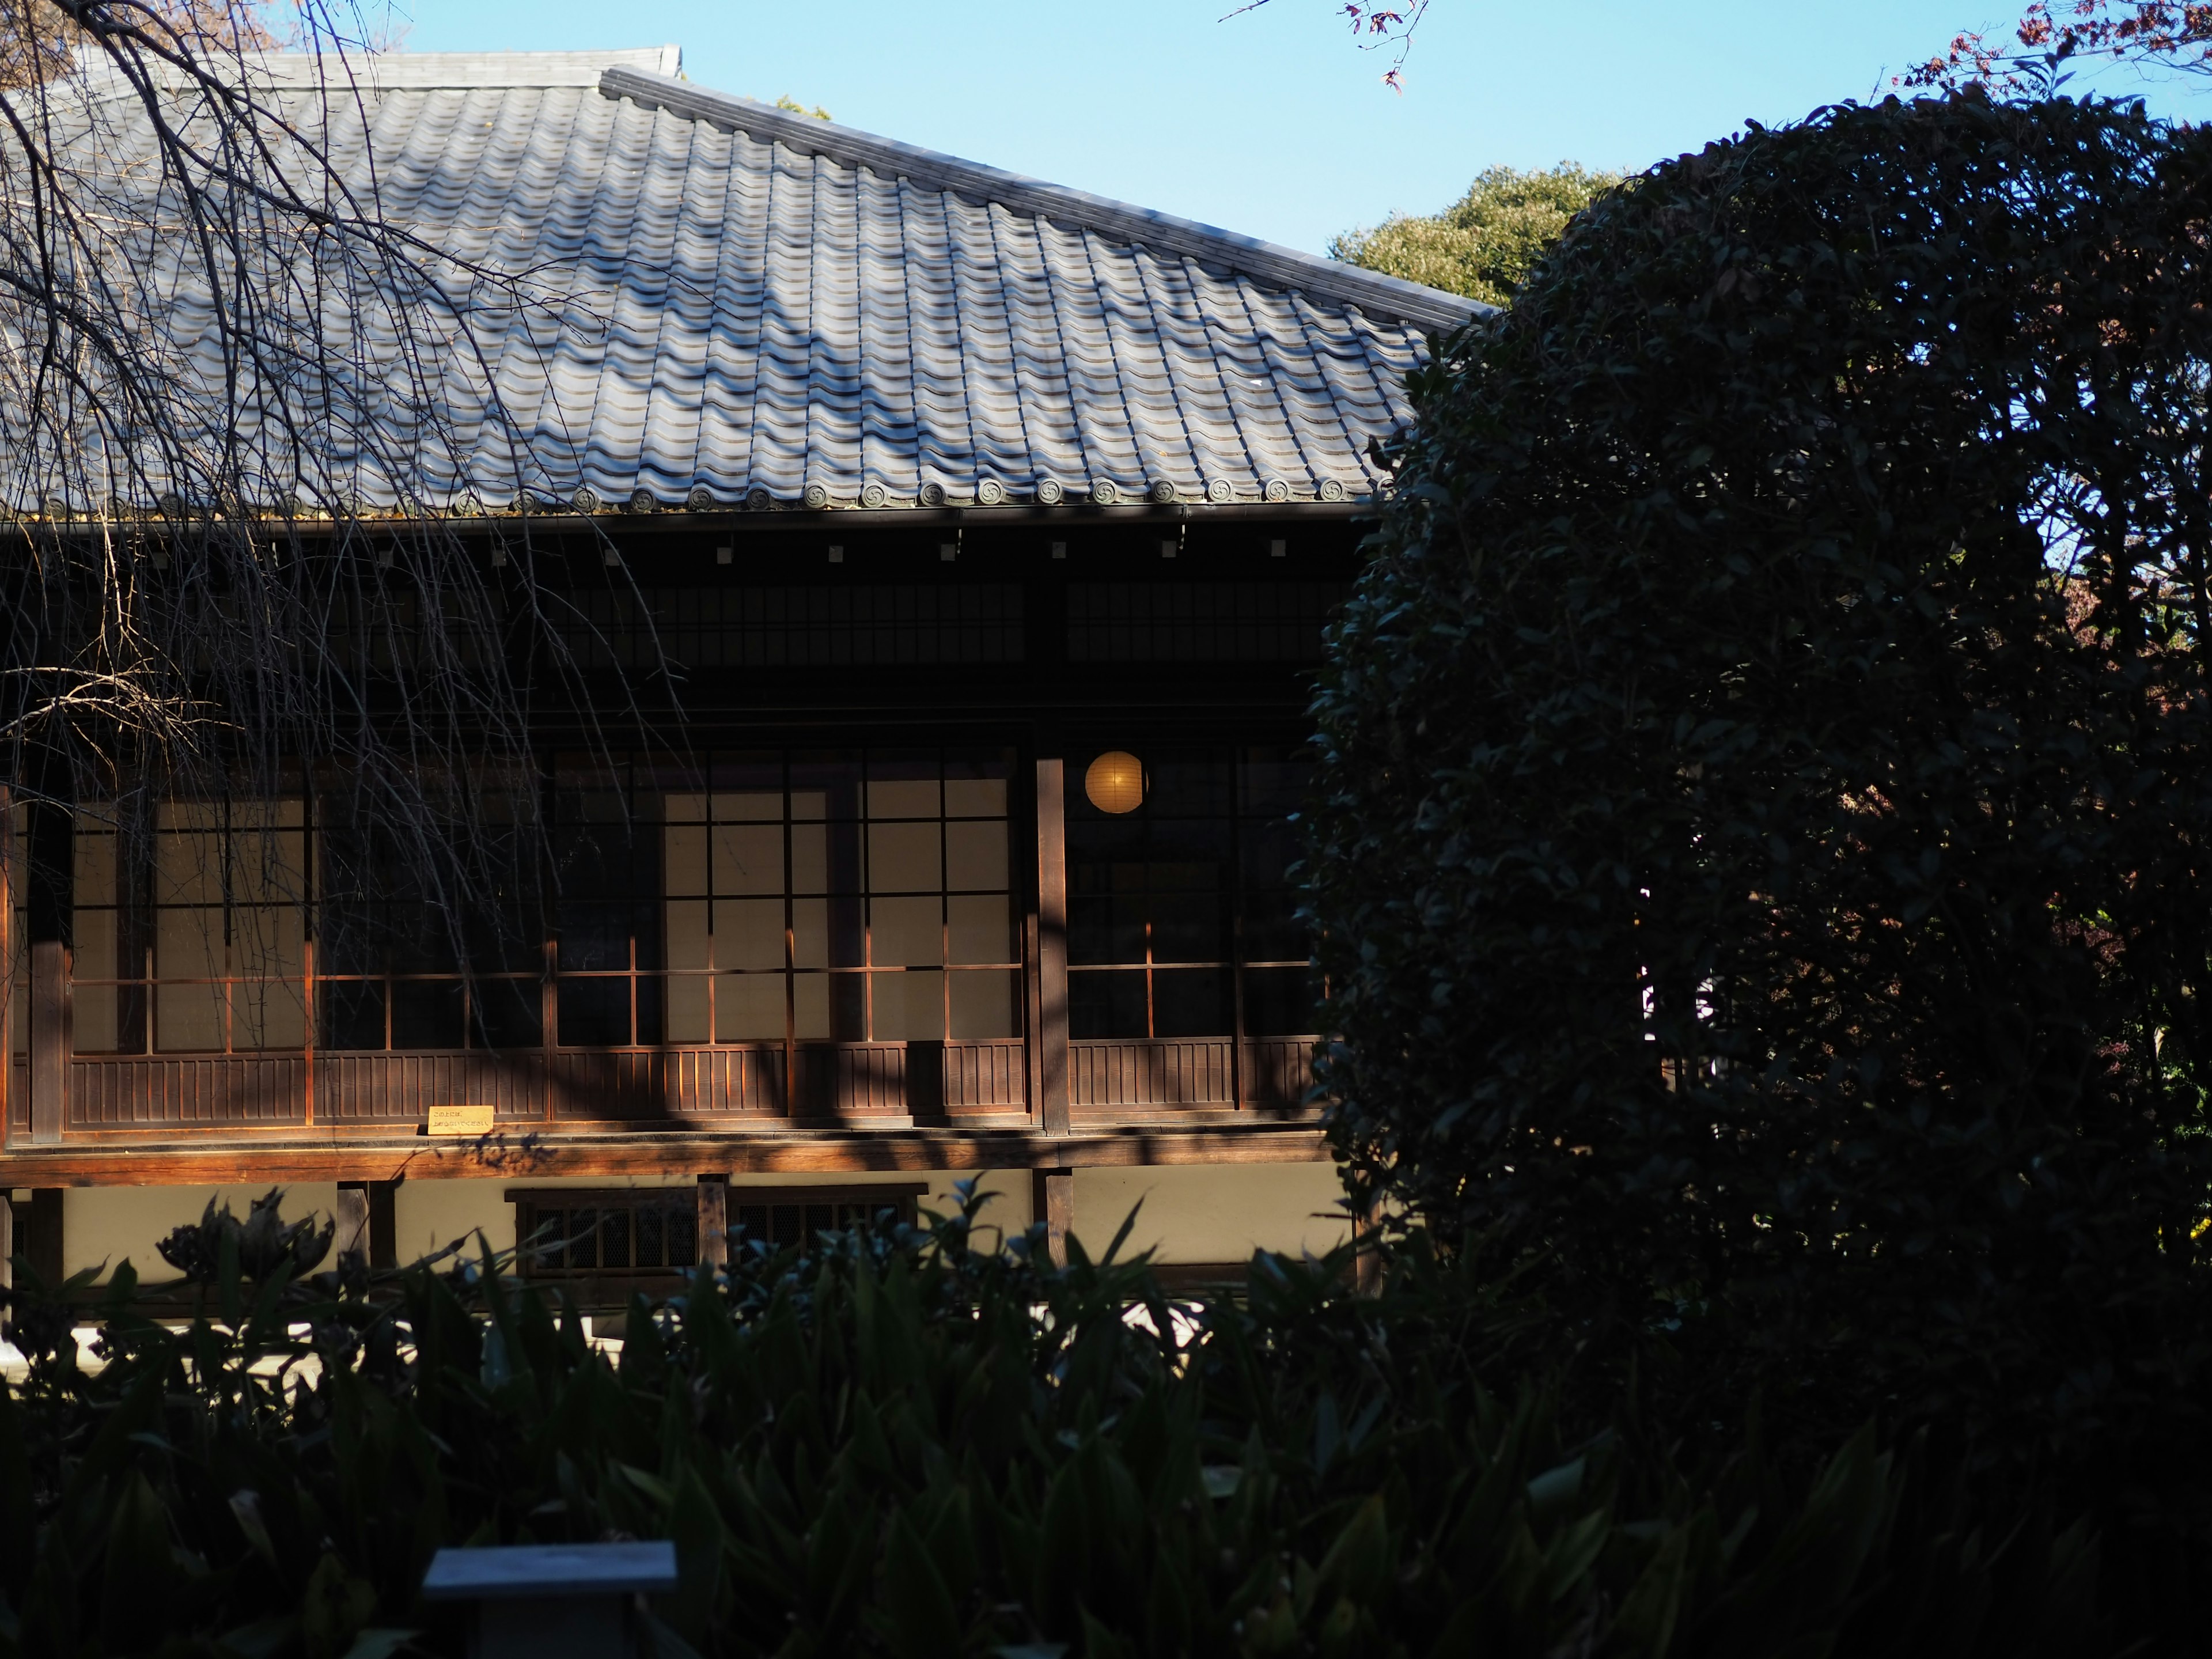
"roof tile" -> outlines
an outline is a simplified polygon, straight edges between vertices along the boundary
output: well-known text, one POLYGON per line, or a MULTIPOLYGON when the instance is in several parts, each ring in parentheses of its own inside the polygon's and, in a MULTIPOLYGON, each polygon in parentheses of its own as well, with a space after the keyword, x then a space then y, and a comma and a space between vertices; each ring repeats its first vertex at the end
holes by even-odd
MULTIPOLYGON (((665 75, 673 56, 659 52, 377 58, 361 100, 368 132, 332 99, 329 141, 345 176, 432 246, 500 273, 531 302, 507 303, 492 282, 476 285, 475 343, 447 363, 453 453, 430 460, 427 489, 505 502, 520 489, 568 500, 585 488, 606 501, 805 501, 811 485, 834 504, 976 500, 979 489, 1019 501, 1048 479, 1068 492, 1259 501, 1285 483, 1293 499, 1373 486, 1368 444, 1408 418, 1402 377, 1427 356, 1426 333, 1477 313, 1471 302, 1182 221, 1006 174, 698 88, 665 75), (519 457, 487 406, 495 398, 524 443, 519 457)), ((377 505, 399 504, 403 456, 341 457, 377 505)), ((198 352, 213 349, 205 307, 182 295, 171 325, 198 352)), ((313 60, 269 58, 273 80, 316 99, 313 60)), ((401 348, 387 307, 347 318, 387 354, 401 348)))

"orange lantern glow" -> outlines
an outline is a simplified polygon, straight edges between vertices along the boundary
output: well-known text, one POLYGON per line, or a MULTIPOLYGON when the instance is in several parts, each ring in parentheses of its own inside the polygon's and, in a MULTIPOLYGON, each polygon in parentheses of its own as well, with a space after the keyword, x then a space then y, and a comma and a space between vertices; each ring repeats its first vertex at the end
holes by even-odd
POLYGON ((1085 793, 1092 805, 1103 812, 1118 815, 1134 811, 1145 799, 1146 781, 1142 764, 1136 757, 1125 751, 1113 750, 1103 753, 1091 762, 1085 775, 1085 793))

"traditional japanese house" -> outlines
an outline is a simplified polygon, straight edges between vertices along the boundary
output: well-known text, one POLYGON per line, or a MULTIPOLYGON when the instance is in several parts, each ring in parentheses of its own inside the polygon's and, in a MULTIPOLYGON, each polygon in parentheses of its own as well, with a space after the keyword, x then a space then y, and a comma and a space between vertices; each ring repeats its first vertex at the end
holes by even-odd
MULTIPOLYGON (((408 922, 406 896, 343 891, 313 784, 274 807, 173 803, 134 841, 91 811, 76 819, 67 894, 35 894, 14 859, 15 976, 3 1121, 17 1246, 52 1273, 130 1257, 158 1277, 152 1242, 210 1196, 286 1185, 376 1257, 408 1256, 478 1228, 498 1245, 538 1231, 566 1241, 529 1267, 611 1290, 684 1267, 725 1231, 777 1239, 872 1206, 909 1206, 981 1176, 1012 1228, 1040 1216, 1097 1243, 1144 1197, 1136 1237, 1186 1271, 1339 1237, 1335 1187, 1308 1093, 1316 1017, 1290 876, 1306 690, 1380 475, 1369 447, 1407 418, 1402 377, 1474 307, 1455 297, 1203 226, 933 154, 685 82, 672 51, 380 58, 362 95, 384 168, 384 210, 574 283, 578 300, 558 336, 495 362, 557 485, 531 504, 539 568, 571 571, 579 664, 681 682, 681 732, 610 755, 563 716, 539 733, 553 858, 528 944, 464 962, 445 929, 408 922)), ((489 526, 515 504, 467 502, 489 526)))

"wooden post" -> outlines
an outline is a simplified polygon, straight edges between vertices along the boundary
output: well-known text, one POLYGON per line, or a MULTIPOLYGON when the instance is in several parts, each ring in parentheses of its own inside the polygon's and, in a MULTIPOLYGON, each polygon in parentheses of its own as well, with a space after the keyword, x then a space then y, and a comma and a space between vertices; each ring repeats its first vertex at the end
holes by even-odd
POLYGON ((1070 1127, 1067 963, 1067 884, 1065 827, 1065 763, 1060 757, 1040 757, 1036 763, 1037 908, 1036 1034, 1039 1094, 1037 1107, 1041 1129, 1048 1133, 1068 1133, 1070 1127))
POLYGON ((1354 1250, 1353 1280, 1355 1293, 1366 1297, 1379 1295, 1382 1286, 1383 1266, 1376 1242, 1381 1218, 1379 1199, 1364 1209, 1353 1212, 1352 1224, 1354 1250))
POLYGON ((64 1190, 60 1188, 34 1188, 27 1203, 16 1206, 16 1252, 50 1289, 59 1286, 64 1276, 64 1190))
POLYGON ((30 963, 28 1059, 30 1144, 54 1146, 62 1140, 70 1041, 68 994, 70 911, 74 860, 74 822, 68 807, 41 800, 29 806, 26 854, 26 915, 30 963))
MULTIPOLYGON (((27 1031, 15 1030, 15 996, 19 945, 18 902, 21 890, 20 872, 24 852, 15 834, 16 816, 12 790, 0 786, 0 1148, 15 1146, 17 1100, 14 1097, 14 1058, 19 1041, 27 1046, 27 1031)), ((9 1256, 0 1257, 0 1267, 12 1258, 12 1231, 9 1256)), ((23 987, 27 1002, 27 982, 23 987)))
POLYGON ((361 1258, 366 1267, 371 1236, 370 1202, 367 1182, 341 1182, 337 1189, 333 1245, 336 1257, 340 1260, 349 1255, 361 1258))
POLYGON ((1046 1230, 1046 1243, 1049 1258, 1054 1267, 1066 1267, 1067 1259, 1067 1238, 1074 1219, 1074 1171, 1052 1169, 1032 1170, 1032 1225, 1042 1223, 1046 1230))
POLYGON ((697 1196, 698 1256, 701 1264, 718 1268, 727 1266, 727 1198, 730 1177, 723 1174, 708 1174, 698 1176, 697 1196))
POLYGON ((28 1055, 30 1144, 36 1146, 56 1146, 62 1140, 70 1040, 67 949, 60 939, 33 939, 29 948, 30 974, 28 1055))
POLYGON ((396 1223, 396 1194, 400 1182, 399 1179, 367 1182, 368 1203, 368 1258, 371 1269, 395 1268, 398 1264, 396 1223))
POLYGON ((350 1252, 362 1256, 364 1265, 372 1269, 397 1267, 396 1216, 395 1196, 398 1181, 342 1181, 338 1187, 334 1249, 339 1256, 350 1252))

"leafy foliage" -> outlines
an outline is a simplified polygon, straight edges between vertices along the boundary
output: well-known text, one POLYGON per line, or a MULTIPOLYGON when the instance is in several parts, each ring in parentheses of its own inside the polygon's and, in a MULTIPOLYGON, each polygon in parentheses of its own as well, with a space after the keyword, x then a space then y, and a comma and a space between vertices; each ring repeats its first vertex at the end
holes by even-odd
POLYGON ((0 1397, 0 1653, 357 1655, 414 1647, 458 1653, 462 1633, 416 1600, 422 1573, 440 1544, 658 1536, 676 1541, 682 1583, 648 1626, 659 1655, 1043 1653, 1313 1655, 1925 1653, 2087 1656, 2113 1646, 2094 1606, 2100 1551, 2083 1528, 2055 1530, 2039 1515, 1988 1530, 1920 1442, 1885 1448, 1863 1432, 1808 1480, 1789 1475, 1749 1437, 1705 1477, 1678 1470, 1635 1419, 1574 1421, 1565 1390, 1533 1379, 1553 1326, 1528 1273, 1493 1275, 1480 1252, 1402 1254, 1380 1297, 1348 1295, 1338 1261, 1255 1261, 1246 1303, 1171 1308, 1143 1263, 1042 1264, 1038 1234, 1000 1252, 974 1248, 979 1200, 953 1216, 751 1254, 666 1307, 634 1303, 615 1361, 589 1343, 574 1310, 501 1278, 495 1258, 426 1262, 364 1286, 296 1274, 301 1252, 266 1251, 267 1279, 244 1271, 234 1224, 181 1253, 220 1264, 181 1333, 148 1321, 126 1271, 106 1292, 101 1370, 81 1368, 74 1340, 40 1340, 22 1317, 94 1293, 83 1279, 19 1309, 15 1329, 36 1352, 29 1382, 0 1397))
POLYGON ((1436 216, 1395 216, 1372 229, 1351 231, 1331 242, 1332 258, 1493 304, 1506 306, 1539 259, 1559 240, 1571 219, 1602 193, 1620 185, 1622 176, 1565 161, 1553 169, 1524 172, 1498 166, 1484 170, 1459 202, 1436 216))
POLYGON ((2212 772, 2207 766, 2207 378, 2212 362, 2212 137, 2107 104, 1963 100, 1837 108, 1667 164, 1586 212, 1503 316, 1463 332, 1417 388, 1419 427, 1318 696, 1323 791, 1310 833, 1320 956, 1342 1036, 1326 1058, 1338 1144, 1363 1187, 1389 1189, 1446 1232, 1480 1224, 1562 1262, 1562 1306, 1593 1332, 1677 1320, 1698 1388, 1818 1425, 1869 1413, 1941 1425, 1989 1453, 2069 1461, 2098 1494, 2203 1536, 2206 1285, 2212 772))

